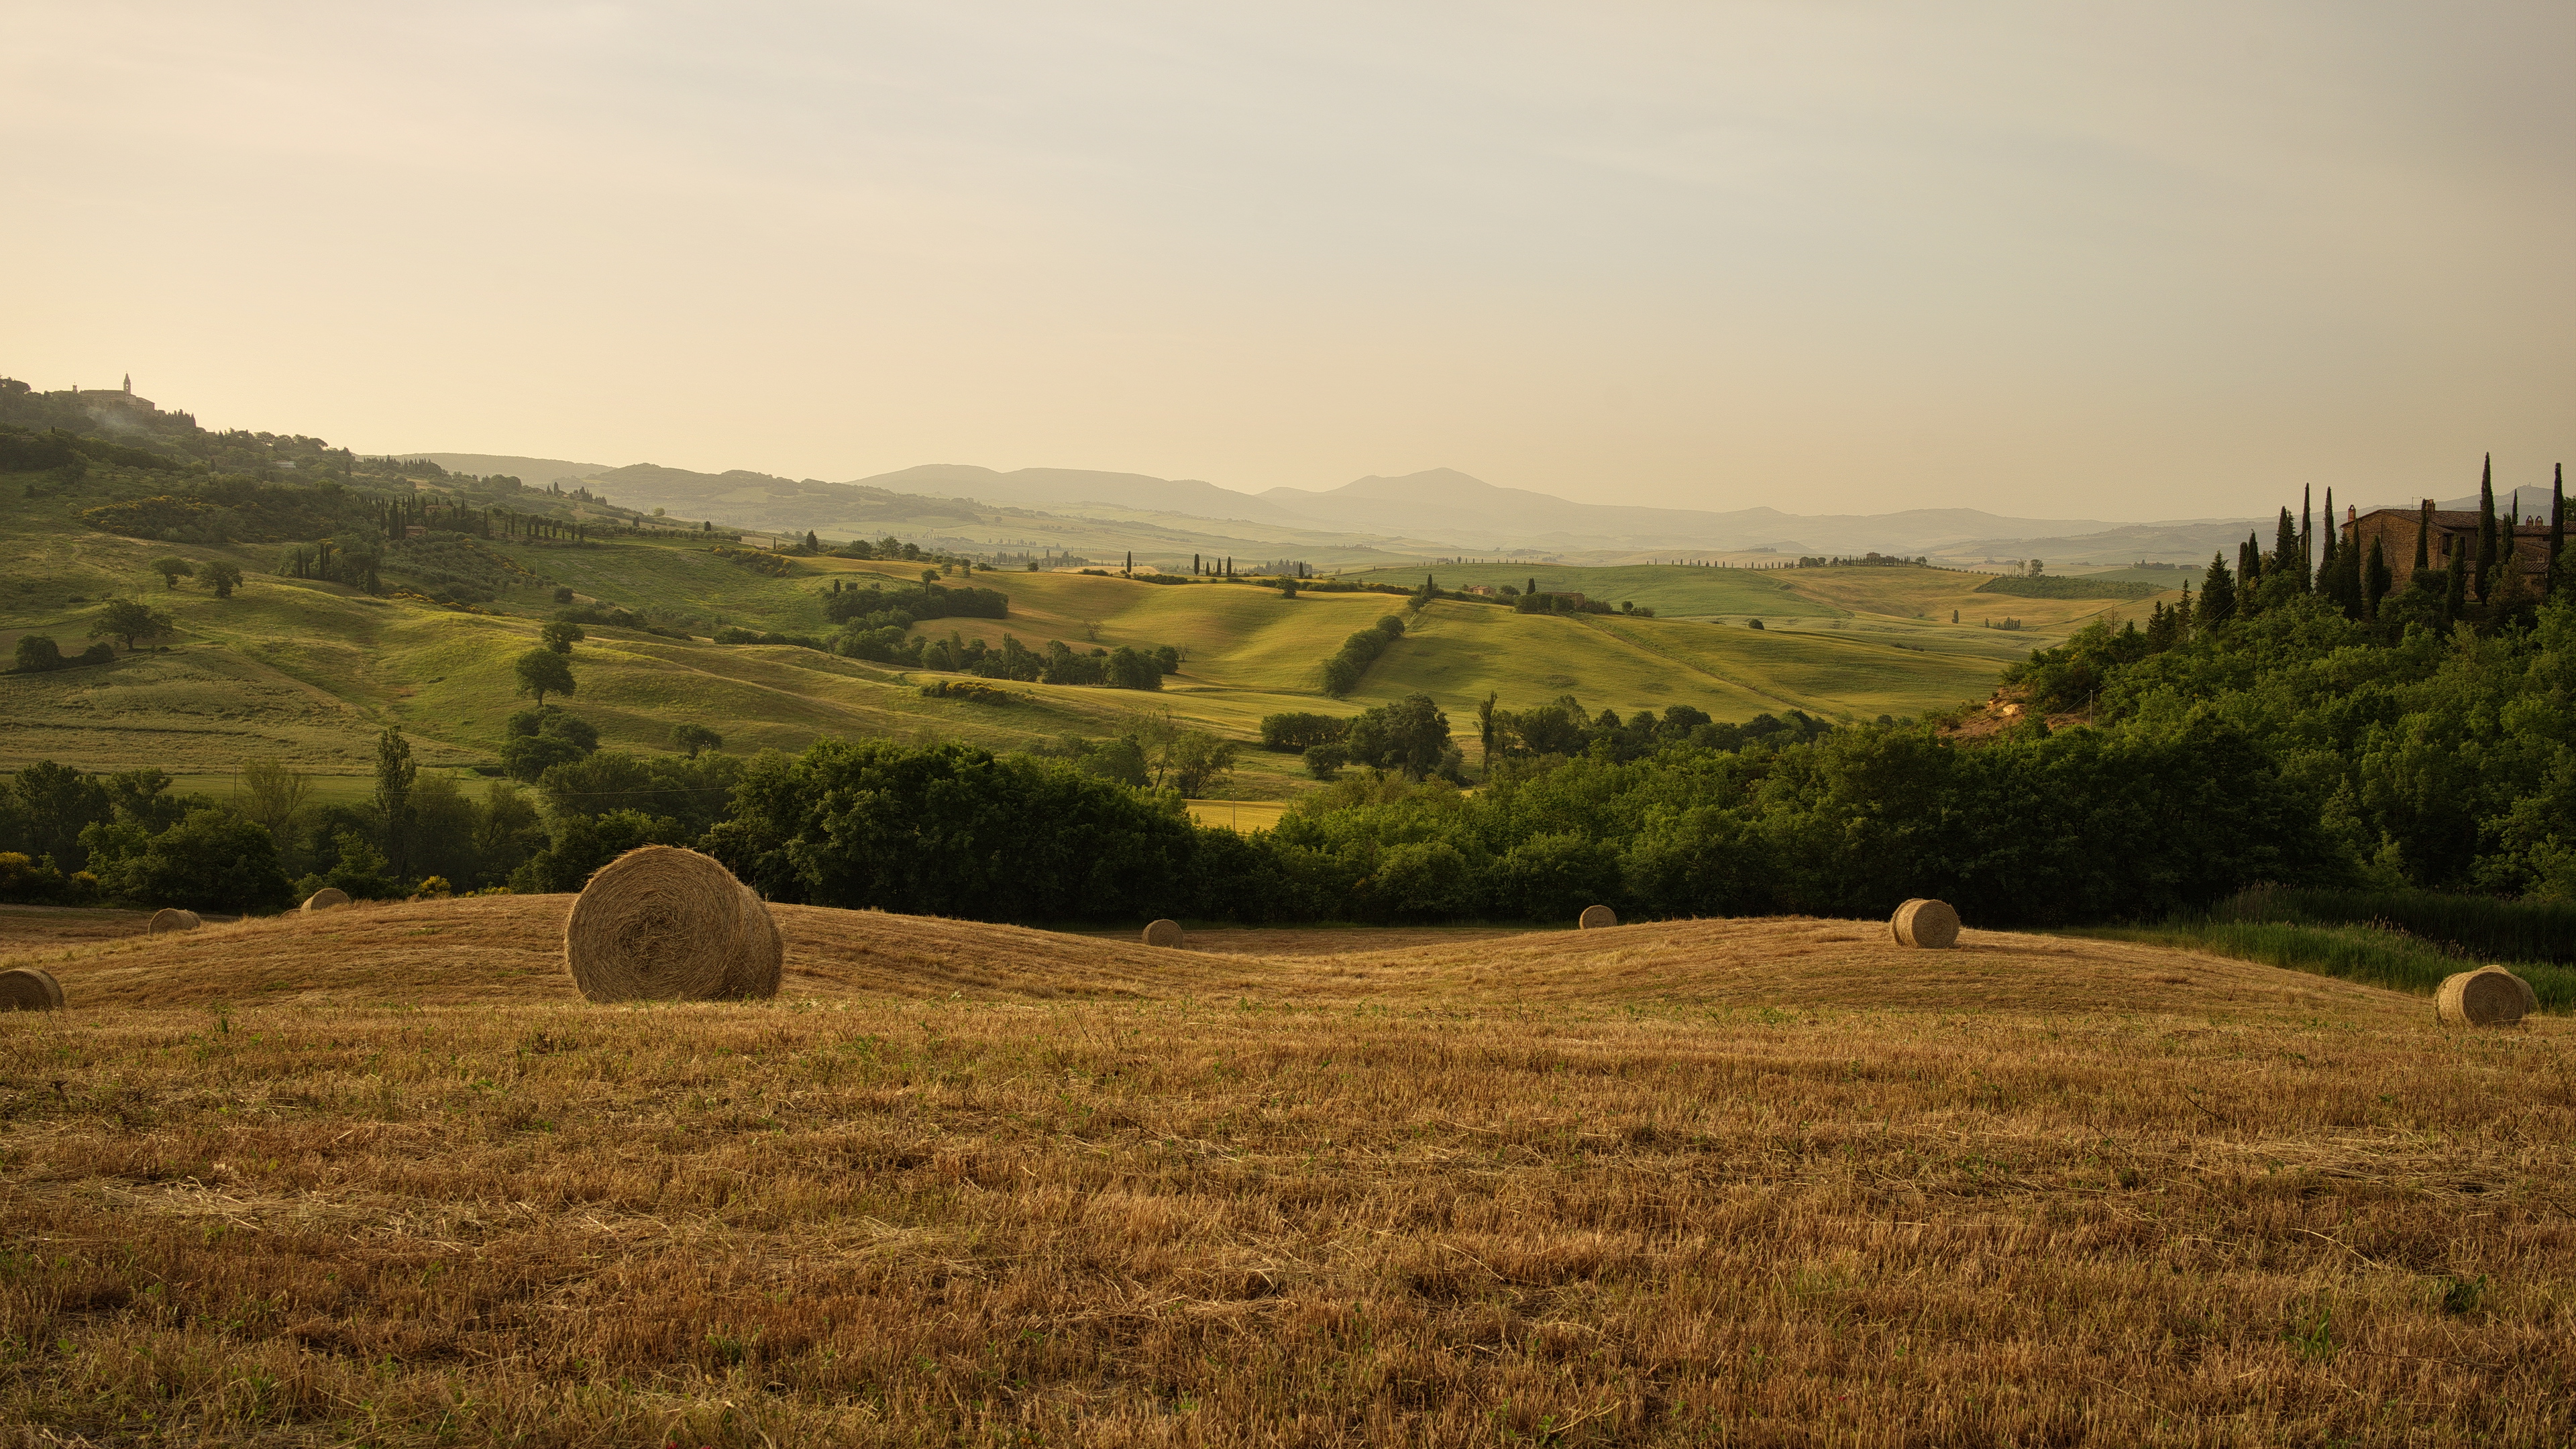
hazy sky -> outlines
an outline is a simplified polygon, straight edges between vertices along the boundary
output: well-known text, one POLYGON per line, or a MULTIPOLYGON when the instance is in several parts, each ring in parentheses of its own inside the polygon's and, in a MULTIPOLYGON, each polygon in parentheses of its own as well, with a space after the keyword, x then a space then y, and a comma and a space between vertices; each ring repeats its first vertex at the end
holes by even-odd
POLYGON ((145 4, 15 0, 0 45, 0 256, 11 276, 0 369, 42 387, 136 385, 208 423, 311 433, 371 450, 441 448, 846 478, 927 461, 1124 469, 1260 489, 1443 466, 1576 498, 1817 512, 1964 504, 2026 514, 2134 518, 2263 511, 2305 481, 2399 500, 2471 488, 2482 450, 2519 484, 2576 447, 2576 4, 1552 4, 145 4))

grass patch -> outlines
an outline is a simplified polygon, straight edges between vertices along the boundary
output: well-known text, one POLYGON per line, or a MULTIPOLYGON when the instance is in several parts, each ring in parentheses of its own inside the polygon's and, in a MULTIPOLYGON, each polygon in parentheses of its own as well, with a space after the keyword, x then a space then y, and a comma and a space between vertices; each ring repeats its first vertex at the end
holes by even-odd
MULTIPOLYGON (((2479 963, 2445 944, 2372 924, 2209 918, 2170 921, 2146 926, 2081 928, 2061 934, 2189 949, 2431 996, 2445 977, 2479 963)), ((2530 982, 2544 1011, 2564 1011, 2576 1005, 2576 970, 2563 965, 2507 960, 2498 962, 2530 982)))

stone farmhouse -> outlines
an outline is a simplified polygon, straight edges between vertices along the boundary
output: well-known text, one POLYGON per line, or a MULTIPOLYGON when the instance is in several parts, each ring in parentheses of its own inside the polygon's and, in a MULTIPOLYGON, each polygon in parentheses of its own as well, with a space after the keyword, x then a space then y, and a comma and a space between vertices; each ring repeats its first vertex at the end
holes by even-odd
MULTIPOLYGON (((2427 531, 2428 568, 2438 572, 2447 569, 2453 551, 2463 551, 2473 565, 2478 544, 2479 514, 2472 510, 2440 510, 2427 498, 2415 509, 2376 509, 2365 515, 2350 507, 2341 529, 2342 542, 2367 550, 2374 539, 2378 541, 2398 589, 2406 587, 2414 571, 2415 546, 2419 528, 2427 531)), ((2505 533, 2505 519, 2498 518, 2499 556, 2507 553, 2537 591, 2545 591, 2548 562, 2548 523, 2524 521, 2512 529, 2509 545, 2505 533)))

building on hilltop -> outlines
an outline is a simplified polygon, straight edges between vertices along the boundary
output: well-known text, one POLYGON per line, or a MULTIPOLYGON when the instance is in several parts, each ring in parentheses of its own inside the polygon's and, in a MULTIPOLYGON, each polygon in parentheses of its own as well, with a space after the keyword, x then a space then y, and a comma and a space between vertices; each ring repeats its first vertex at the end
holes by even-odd
POLYGON ((131 377, 128 373, 124 378, 122 390, 103 390, 93 389, 85 392, 76 385, 70 389, 71 395, 82 404, 95 408, 105 405, 128 408, 145 413, 158 413, 157 406, 149 400, 138 397, 133 392, 131 377))
MULTIPOLYGON (((2425 499, 2417 509, 2376 509, 2365 515, 2350 506, 2340 530, 2343 544, 2367 548, 2376 539, 2398 589, 2406 587, 2414 572, 2415 547, 2419 529, 2426 533, 2428 569, 2446 571, 2454 551, 2462 551, 2473 566, 2477 555, 2480 515, 2474 510, 2437 510, 2433 500, 2425 499)), ((2548 523, 2521 521, 2507 538, 2504 518, 2497 518, 2499 556, 2508 556, 2538 591, 2545 591, 2548 566, 2548 523)))

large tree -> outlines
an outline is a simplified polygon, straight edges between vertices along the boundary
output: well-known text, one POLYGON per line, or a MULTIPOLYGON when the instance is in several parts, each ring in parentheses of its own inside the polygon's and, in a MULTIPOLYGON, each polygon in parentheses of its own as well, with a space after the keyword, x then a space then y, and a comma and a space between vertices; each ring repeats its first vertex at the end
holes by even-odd
POLYGON ((513 667, 519 695, 533 695, 539 708, 543 707, 545 698, 549 693, 567 695, 576 693, 575 681, 566 656, 543 646, 526 652, 515 659, 513 667))
POLYGON ((98 614, 89 632, 89 638, 112 637, 122 639, 129 654, 135 649, 138 640, 168 634, 174 626, 170 615, 135 600, 119 599, 110 601, 98 614))
POLYGON ((380 733, 376 762, 376 789, 373 801, 383 821, 387 854, 395 883, 400 884, 410 880, 411 800, 417 777, 417 767, 399 726, 386 726, 380 733))

